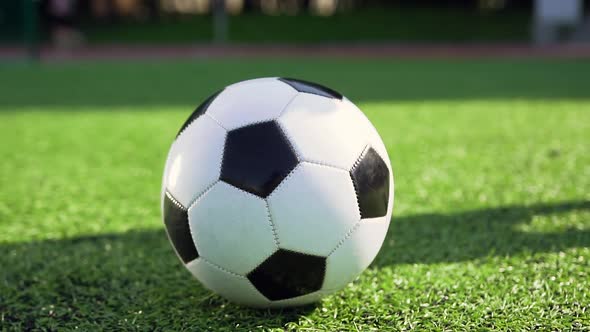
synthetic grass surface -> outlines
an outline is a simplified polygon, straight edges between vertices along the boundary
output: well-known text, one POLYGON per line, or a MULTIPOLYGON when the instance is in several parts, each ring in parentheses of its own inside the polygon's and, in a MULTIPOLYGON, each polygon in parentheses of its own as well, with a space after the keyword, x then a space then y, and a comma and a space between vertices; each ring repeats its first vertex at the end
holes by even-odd
POLYGON ((417 62, 376 61, 270 60, 255 61, 155 62, 121 62, 58 64, 35 66, 0 64, 0 315, 0 329, 161 330, 275 330, 500 329, 584 330, 590 328, 590 146, 590 62, 540 61, 439 61, 417 62), (394 215, 387 239, 376 261, 357 281, 314 306, 284 311, 250 310, 233 305, 203 289, 180 264, 167 241, 159 214, 159 189, 164 158, 178 128, 202 98, 231 81, 266 75, 294 76, 322 82, 346 94, 364 110, 380 132, 391 155, 397 187, 394 215))

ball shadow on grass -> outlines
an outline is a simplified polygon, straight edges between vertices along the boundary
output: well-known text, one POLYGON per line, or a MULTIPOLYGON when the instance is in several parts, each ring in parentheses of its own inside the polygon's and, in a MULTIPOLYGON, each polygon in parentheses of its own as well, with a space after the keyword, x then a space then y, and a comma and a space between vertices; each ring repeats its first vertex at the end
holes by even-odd
MULTIPOLYGON (((204 330, 254 329, 287 326, 316 310, 316 305, 292 309, 274 310, 247 309, 230 303, 204 289, 182 266, 174 254, 162 229, 141 231, 26 243, 0 244, 0 311, 2 318, 0 325, 21 330, 41 328, 79 327, 83 330, 94 329, 129 329, 152 330, 162 328, 204 330)), ((374 262, 374 267, 399 264, 451 262, 480 258, 492 255, 504 256, 527 252, 552 252, 574 247, 590 246, 590 231, 570 229, 557 233, 534 233, 518 231, 517 225, 531 222, 533 216, 565 213, 590 210, 590 201, 571 201, 524 206, 508 206, 468 211, 455 214, 429 214, 394 217, 391 228, 381 253, 374 262)))
POLYGON ((171 249, 164 231, 160 230, 132 231, 121 234, 109 234, 60 240, 50 240, 28 243, 0 244, 0 311, 2 318, 0 329, 5 325, 18 330, 70 328, 109 330, 129 329, 150 330, 161 328, 200 330, 233 330, 238 328, 252 330, 260 326, 269 327, 282 327, 315 310, 316 305, 287 309, 250 309, 233 304, 204 289, 181 264, 171 249))
POLYGON ((519 226, 530 224, 535 216, 557 215, 574 212, 590 211, 590 201, 579 200, 554 203, 542 203, 530 205, 513 205, 479 209, 449 214, 421 214, 396 217, 395 213, 385 242, 373 265, 380 266, 420 263, 424 264, 465 261, 490 256, 509 256, 525 252, 557 252, 568 248, 590 246, 590 231, 570 228, 557 232, 526 232, 519 230, 519 226))

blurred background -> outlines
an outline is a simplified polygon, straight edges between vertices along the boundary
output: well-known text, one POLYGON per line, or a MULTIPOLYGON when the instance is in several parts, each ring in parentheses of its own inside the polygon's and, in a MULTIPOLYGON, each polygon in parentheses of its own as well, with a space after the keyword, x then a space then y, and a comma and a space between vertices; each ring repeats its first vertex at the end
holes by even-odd
POLYGON ((256 43, 307 44, 330 43, 409 43, 413 44, 434 43, 531 43, 535 44, 586 43, 590 41, 590 0, 333 0, 90 0, 86 1, 68 0, 33 0, 7 1, 0 2, 0 45, 12 47, 27 46, 30 53, 38 50, 40 45, 68 49, 107 44, 146 45, 166 44, 183 45, 217 43, 246 44, 256 43))

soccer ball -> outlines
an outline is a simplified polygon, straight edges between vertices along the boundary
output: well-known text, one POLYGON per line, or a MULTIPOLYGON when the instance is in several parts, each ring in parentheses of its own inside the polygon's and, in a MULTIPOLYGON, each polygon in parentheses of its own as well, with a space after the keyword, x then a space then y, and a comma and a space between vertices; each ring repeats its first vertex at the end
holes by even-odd
POLYGON ((171 147, 165 166, 161 199, 164 223, 170 240, 177 254, 188 269, 205 287, 236 303, 256 307, 281 307, 307 304, 344 287, 360 275, 378 253, 388 229, 393 205, 393 177, 387 151, 378 133, 361 111, 341 94, 320 85, 295 79, 277 78, 261 78, 234 84, 211 96, 193 112, 181 128, 171 147))

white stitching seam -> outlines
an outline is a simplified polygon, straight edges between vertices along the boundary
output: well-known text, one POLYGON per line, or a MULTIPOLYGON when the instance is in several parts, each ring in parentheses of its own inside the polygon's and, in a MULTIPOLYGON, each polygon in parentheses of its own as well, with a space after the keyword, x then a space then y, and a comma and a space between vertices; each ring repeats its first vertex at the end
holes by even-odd
POLYGON ((327 257, 330 257, 338 248, 342 246, 347 239, 351 237, 354 232, 354 231, 360 227, 362 220, 359 220, 346 234, 344 238, 339 241, 339 242, 333 250, 331 251, 330 252, 327 257))
MULTIPOLYGON (((191 202, 187 210, 191 208, 194 204, 214 186, 219 182, 220 182, 220 176, 221 174, 219 174, 219 175, 215 181, 211 184, 201 193, 197 195, 195 199, 191 202)), ((221 128, 225 131, 223 139, 224 143, 222 148, 221 157, 218 167, 219 171, 221 173, 221 167, 222 169, 223 162, 225 155, 225 142, 227 139, 228 131, 220 125, 221 128)))
MULTIPOLYGON (((286 111, 295 99, 299 96, 299 92, 296 90, 297 91, 296 93, 283 108, 279 114, 276 118, 278 120, 286 111)), ((289 86, 292 88, 290 85, 289 86)), ((282 81, 281 83, 283 83, 282 81)))
MULTIPOLYGON (((236 276, 243 278, 246 278, 246 276, 230 271, 214 263, 203 256, 199 256, 200 259, 223 272, 225 272, 231 275, 236 276)), ((243 194, 248 195, 246 196, 251 196, 257 199, 261 199, 261 198, 240 188, 234 186, 229 184, 226 184, 233 188, 239 190, 243 194)), ((197 203, 199 198, 200 198, 205 194, 216 184, 224 181, 218 180, 215 183, 208 187, 208 189, 203 192, 191 205, 191 207, 197 203)), ((271 221, 271 226, 275 242, 278 248, 278 239, 275 231, 274 226, 271 221)), ((268 212, 268 206, 267 202, 263 199, 268 212)), ((192 230, 189 226, 189 230, 191 231, 191 237, 192 235, 192 230)), ((195 245, 196 247, 196 242, 195 245)))
POLYGON ((214 117, 210 114, 206 112, 204 115, 209 117, 210 118, 219 126, 226 131, 226 135, 228 131, 229 133, 229 130, 222 125, 221 122, 214 117))
POLYGON ((360 204, 359 199, 359 191, 352 176, 352 171, 358 166, 368 150, 369 145, 366 145, 364 149, 358 159, 357 159, 349 172, 349 176, 353 185, 353 187, 355 194, 355 198, 357 205, 357 206, 359 213, 360 219, 362 219, 360 204))
POLYGON ((349 170, 347 170, 338 166, 333 165, 317 161, 309 160, 302 160, 301 163, 306 163, 312 165, 324 167, 340 171, 344 172, 349 173, 349 170))
POLYGON ((267 200, 271 198, 275 193, 279 191, 280 188, 282 188, 289 178, 299 169, 302 164, 303 163, 298 163, 296 167, 286 176, 272 192, 271 194, 267 196, 267 200))
POLYGON ((355 162, 352 167, 350 171, 351 171, 358 167, 358 166, 370 148, 370 146, 368 143, 364 148, 360 155, 355 162))
MULTIPOLYGON (((274 241, 277 247, 279 247, 278 235, 277 234, 272 220, 269 206, 267 200, 258 196, 233 185, 225 183, 233 188, 238 190, 243 194, 250 196, 256 199, 260 199, 264 201, 267 214, 269 222, 273 235, 274 241)), ((286 179, 288 178, 290 174, 284 178, 286 179)), ((224 182, 220 180, 219 180, 218 182, 224 182)), ((266 197, 270 197, 270 194, 269 196, 266 197)))
MULTIPOLYGON (((267 214, 270 226, 273 234, 273 239, 278 249, 279 246, 278 235, 271 217, 270 210, 267 200, 249 192, 242 189, 233 185, 227 183, 221 180, 216 181, 218 182, 222 182, 230 186, 230 187, 239 191, 247 196, 250 196, 256 199, 259 199, 264 201, 267 214)), ((286 179, 288 178, 290 174, 284 178, 286 179)), ((266 197, 270 197, 270 195, 266 197)))
POLYGON ((188 210, 189 209, 198 202, 199 199, 213 188, 219 181, 220 180, 216 180, 216 181, 204 190, 201 194, 196 197, 194 201, 190 204, 188 209, 187 208, 187 221, 189 228, 189 232, 194 246, 199 254, 199 257, 202 257, 200 251, 198 250, 196 240, 195 242, 194 237, 193 230, 190 223, 190 217, 188 214, 188 210))
POLYGON ((188 209, 182 206, 182 204, 175 199, 170 192, 166 189, 165 192, 165 194, 172 202, 174 204, 179 208, 182 210, 187 211, 188 209))
POLYGON ((193 207, 197 202, 200 199, 213 188, 216 184, 220 182, 220 180, 218 179, 211 184, 203 191, 197 195, 195 199, 192 201, 187 209, 187 211, 193 207))
POLYGON ((265 203, 268 219, 270 224, 274 239, 277 249, 280 247, 278 235, 276 231, 270 210, 269 204, 267 200, 265 198, 265 203))
POLYGON ((237 277, 244 278, 246 278, 246 276, 230 271, 216 264, 201 256, 199 258, 201 259, 206 263, 221 271, 237 277))
MULTIPOLYGON (((184 210, 188 211, 192 205, 194 205, 196 201, 212 188, 216 184, 220 181, 219 175, 216 180, 206 188, 203 192, 199 193, 193 201, 189 203, 188 207, 184 208, 172 195, 166 186, 165 190, 166 194, 171 198, 176 205, 184 210)), ((221 168, 223 160, 225 153, 225 142, 227 138, 228 132, 225 128, 218 123, 215 119, 210 116, 208 116, 212 119, 224 130, 224 137, 223 139, 224 143, 222 149, 221 160, 219 165, 219 169, 221 172, 221 168)), ((189 126, 182 131, 185 132, 192 124, 196 122, 196 118, 194 122, 193 120, 189 126)), ((170 152, 165 163, 167 164, 170 156, 170 152)), ((176 143, 176 139, 172 144, 176 143)), ((172 145, 171 147, 170 149, 172 149, 172 145)), ((163 180, 166 181, 166 179, 163 180)))
MULTIPOLYGON (((207 99, 213 97, 213 98, 209 103, 209 104, 203 113, 196 118, 191 121, 183 130, 178 133, 173 143, 177 141, 180 136, 189 129, 189 127, 195 123, 201 116, 207 115, 207 112, 210 106, 225 89, 225 86, 224 88, 220 90, 213 95, 209 96, 207 99)), ((221 128, 225 129, 225 128, 218 123, 219 124, 221 128)), ((196 111, 195 109, 191 115, 196 111)), ((201 106, 200 104, 197 108, 201 106)), ((213 120, 217 122, 214 118, 213 120)))
POLYGON ((303 161, 301 156, 298 151, 295 147, 292 142, 293 142, 292 138, 290 137, 285 129, 281 123, 277 118, 275 122, 288 144, 291 149, 291 150, 295 155, 298 161, 299 162, 303 161))
POLYGON ((226 132, 243 128, 260 124, 262 123, 275 121, 279 125, 278 120, 294 99, 297 97, 298 93, 289 100, 289 101, 283 108, 279 114, 279 115, 272 117, 263 119, 243 125, 236 127, 237 128, 228 129, 222 125, 220 121, 211 115, 207 113, 204 114, 207 115, 211 118, 221 127, 226 130, 226 132))
MULTIPOLYGON (((169 241, 172 245, 174 252, 180 261, 184 263, 184 259, 181 256, 176 246, 176 245, 173 244, 172 239, 168 230, 167 225, 165 219, 164 222, 165 227, 164 227, 166 235, 169 241)), ((188 211, 181 204, 181 203, 176 200, 168 190, 165 190, 165 196, 175 205, 180 209, 183 211, 188 211)), ((189 232, 190 230, 190 225, 189 227, 189 232)), ((194 246, 194 242, 193 240, 193 244, 194 246)))
MULTIPOLYGON (((345 235, 343 239, 341 239, 334 249, 329 253, 327 257, 333 254, 338 248, 342 246, 345 241, 354 233, 354 231, 360 227, 362 221, 362 217, 360 214, 360 203, 358 199, 358 191, 355 184, 353 178, 352 180, 352 175, 349 175, 352 182, 355 193, 355 197, 357 204, 360 219, 345 235)), ((366 145, 361 154, 357 159, 352 167, 351 171, 355 169, 359 165, 361 161, 364 157, 369 148, 369 145, 366 145)))

